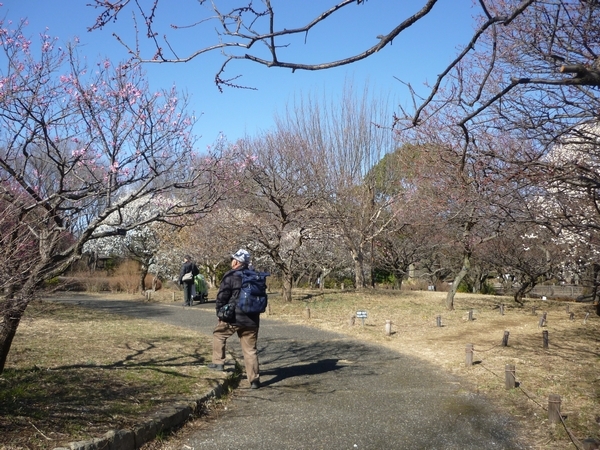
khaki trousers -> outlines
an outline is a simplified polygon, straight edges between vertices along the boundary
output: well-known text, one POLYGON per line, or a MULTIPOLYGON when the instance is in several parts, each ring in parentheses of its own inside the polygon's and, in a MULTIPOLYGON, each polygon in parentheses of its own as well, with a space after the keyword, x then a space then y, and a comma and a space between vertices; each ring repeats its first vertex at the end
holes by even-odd
POLYGON ((240 340, 247 378, 250 383, 259 379, 259 364, 257 352, 257 340, 259 328, 242 327, 230 324, 220 321, 213 333, 213 351, 212 362, 216 364, 224 364, 226 357, 226 340, 236 332, 240 340))

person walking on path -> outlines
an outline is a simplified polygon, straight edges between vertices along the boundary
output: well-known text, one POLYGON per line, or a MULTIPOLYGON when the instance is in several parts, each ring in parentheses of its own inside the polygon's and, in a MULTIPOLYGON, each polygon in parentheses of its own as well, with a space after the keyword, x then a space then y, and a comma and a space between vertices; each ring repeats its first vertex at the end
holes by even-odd
POLYGON ((199 270, 195 263, 192 261, 190 256, 186 255, 184 258, 184 262, 181 268, 179 278, 179 284, 183 285, 184 293, 184 306, 192 306, 193 297, 194 277, 199 274, 199 270))
MULTIPOLYGON (((227 339, 235 333, 239 336, 246 371, 246 375, 252 389, 260 388, 259 364, 257 350, 257 342, 260 318, 260 313, 246 314, 236 306, 235 315, 230 323, 220 320, 213 332, 213 348, 212 363, 207 367, 217 370, 224 370, 226 343, 227 339)), ((237 303, 242 283, 241 271, 247 268, 250 263, 250 252, 241 249, 231 256, 231 270, 225 273, 220 285, 216 300, 216 311, 229 303, 237 303)))

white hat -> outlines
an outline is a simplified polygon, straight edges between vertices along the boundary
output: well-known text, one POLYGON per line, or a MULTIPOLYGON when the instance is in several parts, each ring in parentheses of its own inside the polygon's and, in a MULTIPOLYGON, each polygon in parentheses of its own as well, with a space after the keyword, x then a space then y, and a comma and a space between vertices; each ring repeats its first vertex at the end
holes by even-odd
POLYGON ((231 256, 232 258, 243 264, 249 264, 250 260, 250 253, 247 251, 243 249, 239 249, 238 251, 231 256))

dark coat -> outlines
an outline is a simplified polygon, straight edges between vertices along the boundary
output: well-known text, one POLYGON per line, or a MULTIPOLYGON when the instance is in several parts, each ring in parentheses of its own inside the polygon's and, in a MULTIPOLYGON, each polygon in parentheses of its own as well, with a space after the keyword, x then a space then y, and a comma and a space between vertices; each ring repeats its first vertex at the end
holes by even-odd
POLYGON ((183 281, 182 278, 185 274, 191 272, 193 276, 195 276, 199 274, 199 270, 195 263, 188 261, 182 265, 179 276, 179 284, 186 283, 190 284, 190 285, 194 283, 193 277, 192 279, 187 281, 183 281))
POLYGON ((216 309, 217 311, 226 304, 232 302, 236 302, 235 317, 235 321, 231 324, 246 327, 254 327, 258 328, 260 323, 260 314, 246 314, 237 307, 237 299, 238 299, 242 283, 240 271, 245 269, 246 267, 228 271, 224 275, 220 285, 216 300, 216 309))

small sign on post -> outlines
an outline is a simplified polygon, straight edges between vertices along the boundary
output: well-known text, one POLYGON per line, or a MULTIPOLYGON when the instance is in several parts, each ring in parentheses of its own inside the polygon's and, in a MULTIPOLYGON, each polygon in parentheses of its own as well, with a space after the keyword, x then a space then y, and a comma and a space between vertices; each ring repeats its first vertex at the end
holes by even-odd
POLYGON ((362 311, 362 310, 356 312, 356 317, 361 319, 362 320, 362 324, 364 327, 364 322, 367 317, 368 316, 367 311, 362 311))

